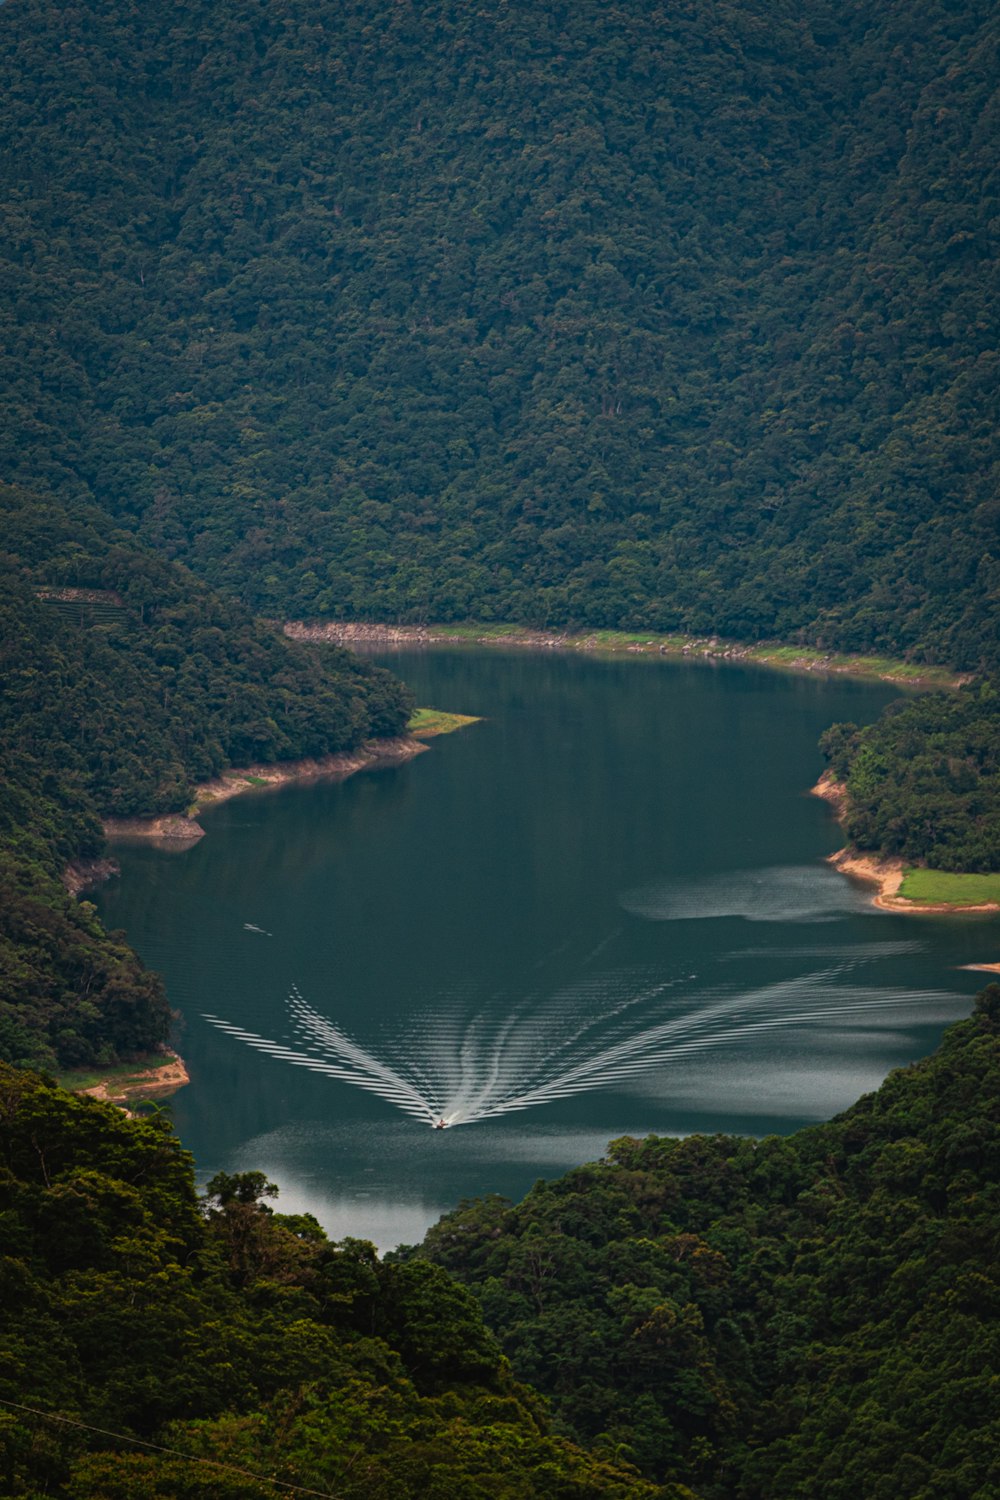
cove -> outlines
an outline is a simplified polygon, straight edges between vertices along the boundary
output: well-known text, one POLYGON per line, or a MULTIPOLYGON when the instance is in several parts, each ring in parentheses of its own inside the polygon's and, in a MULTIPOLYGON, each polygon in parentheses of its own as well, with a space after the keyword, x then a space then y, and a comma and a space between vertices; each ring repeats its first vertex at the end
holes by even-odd
POLYGON ((121 876, 95 896, 100 911, 163 976, 184 1024, 178 1041, 193 1080, 172 1102, 177 1128, 204 1179, 219 1170, 262 1170, 280 1185, 279 1210, 313 1212, 332 1235, 372 1239, 383 1248, 414 1239, 461 1198, 495 1191, 517 1198, 537 1179, 600 1156, 613 1136, 697 1132, 784 1133, 838 1112, 897 1067, 931 1052, 945 1025, 967 1014, 982 978, 957 967, 993 955, 996 918, 905 916, 875 911, 867 895, 823 863, 841 835, 826 805, 807 794, 821 768, 816 738, 835 719, 873 720, 899 688, 753 667, 542 652, 438 648, 378 656, 412 685, 419 702, 484 717, 406 765, 238 798, 205 813, 206 839, 180 853, 120 844, 121 876), (429 1129, 440 1111, 453 1128, 429 1129))

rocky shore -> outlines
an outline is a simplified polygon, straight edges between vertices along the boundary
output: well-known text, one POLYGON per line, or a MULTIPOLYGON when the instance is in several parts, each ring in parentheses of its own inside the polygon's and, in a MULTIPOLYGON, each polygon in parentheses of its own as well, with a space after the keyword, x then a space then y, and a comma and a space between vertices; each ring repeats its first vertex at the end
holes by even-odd
POLYGON ((107 819, 103 827, 109 839, 145 839, 163 842, 165 846, 190 844, 204 836, 205 830, 198 821, 198 815, 211 807, 238 795, 299 782, 321 779, 342 779, 376 765, 402 763, 421 753, 428 747, 414 736, 407 735, 392 739, 372 740, 355 750, 311 758, 228 769, 219 776, 196 787, 192 805, 188 813, 145 818, 107 819))
MULTIPOLYGON (((995 903, 964 904, 955 902, 914 901, 900 894, 907 868, 900 858, 868 853, 848 846, 828 856, 828 862, 843 874, 878 888, 872 902, 878 909, 911 914, 991 913, 1000 909, 995 903)), ((848 789, 827 770, 811 790, 812 794, 828 802, 833 808, 840 823, 845 824, 849 805, 848 789)))

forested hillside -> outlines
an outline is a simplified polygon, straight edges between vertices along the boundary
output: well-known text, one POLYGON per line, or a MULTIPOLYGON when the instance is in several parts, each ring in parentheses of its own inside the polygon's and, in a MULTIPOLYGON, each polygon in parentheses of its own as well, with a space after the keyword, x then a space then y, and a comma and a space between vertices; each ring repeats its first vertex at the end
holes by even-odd
POLYGON ((272 1213, 266 1179, 256 1172, 214 1179, 203 1202, 196 1202, 191 1165, 161 1116, 130 1122, 113 1107, 73 1097, 37 1077, 0 1065, 0 1304, 5 1332, 0 1350, 0 1485, 5 1496, 57 1496, 72 1500, 270 1500, 289 1489, 351 1500, 465 1500, 558 1498, 562 1500, 650 1500, 661 1494, 626 1467, 593 1458, 548 1433, 543 1402, 513 1379, 471 1296, 435 1266, 384 1266, 364 1242, 329 1245, 315 1219, 272 1213))
POLYGON ((4 473, 65 501, 95 500, 159 549, 264 613, 449 620, 466 617, 709 630, 929 656, 972 667, 997 654, 996 346, 996 8, 985 0, 821 0, 669 5, 399 3, 395 0, 193 0, 182 8, 15 0, 0 8, 1 131, 8 231, 2 253, 4 398, 0 459, 4 473))
POLYGON ((412 704, 408 692, 387 673, 338 650, 302 648, 250 616, 242 605, 215 597, 184 569, 150 555, 97 510, 68 512, 9 487, 0 487, 0 755, 0 1057, 24 1065, 73 1067, 114 1061, 146 1051, 166 1040, 171 1017, 158 980, 142 967, 121 936, 108 938, 90 907, 71 901, 59 878, 68 862, 92 859, 103 851, 102 816, 185 810, 195 784, 228 766, 329 753, 404 730, 412 704))
POLYGON ((880 1089, 834 1120, 787 1138, 622 1139, 612 1144, 607 1160, 540 1184, 516 1207, 496 1197, 466 1204, 432 1229, 418 1255, 446 1267, 474 1290, 515 1371, 550 1397, 560 1430, 634 1462, 650 1477, 688 1482, 703 1500, 986 1500, 1000 1492, 1000 1443, 997 1226, 1000 1209, 1000 985, 981 995, 974 1017, 950 1029, 933 1058, 890 1075, 880 1089))
POLYGON ((189 1162, 160 1115, 140 1122, 0 1064, 0 1253, 4 1338, 0 1353, 0 1466, 5 1494, 95 1500, 272 1495, 269 1478, 347 1500, 378 1495, 398 1500, 594 1500, 601 1496, 655 1500, 991 1500, 1000 1488, 996 1245, 1000 1078, 1000 987, 992 986, 931 1059, 895 1074, 843 1116, 788 1138, 620 1139, 604 1161, 537 1187, 518 1208, 495 1198, 465 1205, 432 1230, 422 1250, 379 1261, 370 1246, 351 1240, 332 1246, 309 1215, 275 1215, 262 1174, 218 1175, 197 1204, 189 1162), (524 1378, 551 1397, 550 1416, 524 1378))
POLYGON ((986 872, 1000 869, 1000 695, 994 682, 987 681, 956 694, 929 694, 891 704, 876 723, 861 729, 853 723, 833 725, 820 740, 832 771, 846 791, 845 829, 852 844, 945 871, 986 872))
MULTIPOLYGON (((230 763, 316 754, 401 730, 411 707, 405 689, 344 653, 292 646, 269 621, 314 616, 714 631, 940 661, 981 674, 969 692, 906 703, 868 731, 839 725, 825 746, 852 793, 852 838, 951 868, 996 869, 1000 627, 996 285, 998 10, 987 0, 708 0, 467 4, 459 0, 186 0, 183 6, 10 0, 0 5, 0 376, 0 1058, 31 1069, 105 1064, 162 1046, 172 1019, 160 982, 60 884, 66 862, 101 853, 103 815, 184 809, 194 783, 230 763)), ((0 1491, 81 1500, 274 1495, 273 1479, 346 1499, 991 1500, 999 1493, 997 1201, 1000 989, 940 1049, 832 1122, 786 1139, 621 1140, 603 1162, 537 1187, 522 1204, 471 1202, 390 1263, 353 1240, 332 1247, 312 1219, 272 1214, 260 1176, 217 1177, 199 1206, 187 1160, 161 1118, 135 1121, 0 1063, 0 1491)))

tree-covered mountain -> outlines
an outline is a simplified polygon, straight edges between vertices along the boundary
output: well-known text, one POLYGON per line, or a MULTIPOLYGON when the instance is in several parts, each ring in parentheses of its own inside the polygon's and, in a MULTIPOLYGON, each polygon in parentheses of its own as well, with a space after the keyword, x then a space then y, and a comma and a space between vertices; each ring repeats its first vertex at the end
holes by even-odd
POLYGON ((324 754, 404 731, 412 704, 409 693, 389 674, 336 649, 303 648, 249 615, 243 605, 215 596, 182 567, 151 555, 98 510, 73 513, 8 487, 0 487, 0 988, 0 1058, 26 1065, 69 1068, 111 1062, 148 1051, 166 1040, 171 1016, 158 979, 145 970, 120 935, 108 937, 91 907, 71 901, 60 878, 68 862, 93 859, 103 851, 102 816, 184 811, 196 784, 230 765, 324 754))
POLYGON ((279 629, 253 618, 242 605, 214 594, 183 568, 154 556, 96 510, 67 512, 0 485, 3 679, 0 736, 84 785, 102 815, 182 811, 191 801, 192 787, 228 766, 315 756, 355 747, 366 739, 403 733, 413 704, 409 694, 391 674, 335 647, 308 648, 288 640, 279 629), (96 605, 78 596, 93 591, 96 605), (68 615, 58 605, 77 605, 68 615))
POLYGON ((264 613, 705 628, 936 657, 972 667, 997 654, 996 348, 996 9, 985 0, 893 0, 603 5, 313 0, 193 0, 182 8, 19 0, 0 9, 5 199, 2 470, 68 503, 95 500, 157 547, 264 613))
MULTIPOLYGON (((998 670, 996 8, 983 0, 777 0, 467 5, 457 0, 187 0, 183 7, 10 0, 0 6, 0 167, 6 232, 0 245, 0 1057, 39 1068, 107 1063, 163 1044, 171 1018, 159 981, 59 883, 66 861, 101 853, 101 815, 184 808, 194 782, 232 762, 314 754, 401 729, 409 704, 398 684, 341 653, 295 648, 250 613, 719 630, 998 670)), ((259 1177, 218 1178, 199 1208, 186 1159, 159 1119, 133 1121, 0 1065, 0 1488, 13 1495, 120 1498, 274 1494, 266 1475, 330 1494, 447 1500, 658 1495, 668 1500, 991 1500, 1000 1490, 996 1391, 998 991, 940 1049, 831 1123, 783 1140, 619 1141, 606 1161, 537 1188, 522 1205, 471 1203, 444 1220, 419 1252, 385 1265, 363 1244, 329 1245, 310 1219, 269 1214, 259 1177)), ((997 866, 995 699, 979 684, 968 694, 905 704, 870 730, 837 729, 826 745, 850 787, 858 841, 947 865, 997 866)))
POLYGON ((833 725, 820 741, 834 775, 847 791, 844 826, 852 845, 949 872, 986 872, 1000 870, 1000 696, 994 683, 988 680, 957 693, 931 694, 890 704, 875 724, 860 729, 853 723, 833 725))
POLYGON ((90 1500, 270 1495, 272 1479, 352 1500, 534 1500, 535 1496, 669 1500, 991 1500, 1000 1482, 996 1236, 1000 1125, 1000 987, 991 986, 932 1058, 897 1073, 838 1119, 785 1138, 620 1139, 605 1160, 536 1187, 517 1208, 495 1198, 466 1205, 440 1222, 420 1249, 380 1260, 364 1242, 329 1243, 310 1216, 274 1214, 262 1174, 218 1175, 196 1202, 190 1164, 160 1115, 138 1121, 0 1064, 0 1308, 0 1467, 5 1495, 90 1500))
POLYGON ((980 996, 974 1017, 950 1029, 935 1056, 890 1076, 880 1089, 831 1122, 782 1138, 691 1137, 614 1141, 606 1160, 538 1185, 517 1207, 499 1198, 472 1201, 441 1220, 415 1254, 446 1268, 474 1290, 516 1373, 550 1397, 560 1431, 633 1462, 652 1478, 688 1483, 705 1500, 988 1500, 1000 1490, 998 1191, 1000 1161, 1000 985, 980 996))
POLYGON ((683 1500, 643 1482, 630 1467, 594 1458, 548 1432, 544 1402, 514 1380, 471 1295, 436 1267, 383 1265, 365 1242, 329 1244, 314 1218, 274 1214, 266 1199, 273 1193, 262 1174, 219 1175, 196 1201, 191 1164, 161 1115, 130 1122, 114 1107, 68 1095, 40 1077, 0 1065, 0 1477, 4 1495, 82 1500, 264 1500, 291 1489, 352 1500, 488 1500, 600 1500, 683 1500))

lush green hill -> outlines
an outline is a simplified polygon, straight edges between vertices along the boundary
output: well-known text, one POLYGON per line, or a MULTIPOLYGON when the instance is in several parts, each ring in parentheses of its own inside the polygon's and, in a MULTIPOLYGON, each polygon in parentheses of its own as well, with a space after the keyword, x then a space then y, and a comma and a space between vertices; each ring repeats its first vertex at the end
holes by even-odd
POLYGON ((845 828, 850 841, 860 849, 873 850, 943 871, 987 872, 1000 870, 1000 694, 992 683, 985 682, 956 694, 931 694, 891 704, 876 723, 861 730, 854 724, 837 724, 820 741, 834 774, 846 789, 845 828))
MULTIPOLYGON (((396 684, 341 654, 295 649, 249 614, 500 620, 771 635, 996 669, 1000 653, 996 493, 996 8, 983 0, 837 0, 468 6, 453 0, 191 0, 182 7, 12 0, 0 6, 0 155, 6 232, 0 252, 0 478, 0 622, 4 697, 0 706, 0 1056, 36 1066, 106 1062, 161 1044, 171 1019, 160 985, 58 882, 65 861, 101 851, 100 814, 183 808, 193 782, 228 763, 314 753, 401 728, 409 704, 396 684)), ((607 1161, 537 1188, 522 1205, 470 1204, 443 1222, 417 1257, 386 1265, 357 1243, 331 1248, 310 1221, 268 1215, 259 1179, 222 1179, 200 1212, 184 1157, 158 1120, 137 1122, 0 1068, 0 1397, 107 1429, 104 1436, 0 1406, 0 1487, 10 1494, 119 1498, 273 1494, 246 1470, 334 1494, 448 1500, 653 1494, 619 1459, 712 1500, 990 1500, 1000 1489, 996 1396, 997 990, 939 1052, 833 1122, 789 1140, 619 1141, 607 1161), (117 1442, 107 1430, 235 1466, 243 1476, 117 1442), (591 1458, 554 1435, 524 1378, 551 1397, 558 1431, 596 1446, 591 1458), (476 1290, 497 1343, 472 1301, 427 1260, 439 1260, 476 1290)), ((996 865, 992 699, 977 694, 911 705, 855 739, 848 726, 827 744, 852 786, 860 841, 956 864, 996 865)))
POLYGON ((187 570, 159 559, 92 509, 69 512, 0 485, 0 533, 3 537, 2 643, 5 685, 0 734, 86 787, 102 815, 182 811, 191 800, 192 785, 231 765, 292 759, 350 749, 367 739, 403 733, 412 703, 406 691, 390 674, 337 648, 305 648, 204 587, 187 570))
POLYGON ((0 795, 0 1057, 26 1065, 71 1067, 107 1063, 145 1052, 166 1040, 171 1017, 158 980, 142 968, 121 937, 107 937, 91 909, 70 900, 59 878, 68 862, 97 857, 104 847, 100 816, 185 810, 194 784, 229 765, 329 753, 404 730, 411 706, 409 694, 389 674, 337 650, 302 648, 248 615, 243 605, 216 597, 185 570, 147 553, 98 511, 69 514, 19 491, 0 486, 0 743, 4 772, 0 795))
POLYGON ((972 667, 997 651, 996 503, 990 483, 997 389, 994 172, 997 12, 986 0, 694 3, 464 5, 383 0, 196 1, 181 8, 19 0, 0 9, 5 195, 2 464, 8 474, 72 502, 92 497, 155 545, 265 613, 495 619, 705 629, 933 655, 972 667))
POLYGON ((1000 987, 992 986, 931 1059, 898 1073, 831 1124, 760 1142, 722 1136, 615 1141, 606 1160, 536 1187, 516 1209, 498 1198, 467 1204, 441 1221, 421 1249, 382 1261, 361 1241, 330 1245, 311 1217, 273 1214, 261 1174, 219 1175, 196 1203, 189 1161, 160 1115, 137 1121, 0 1064, 0 1309, 0 1465, 6 1495, 120 1499, 270 1495, 266 1476, 340 1497, 451 1500, 622 1497, 700 1500, 991 1500, 1000 1482, 996 1235, 1000 1128, 1000 987), (538 1396, 518 1382, 527 1378, 551 1398, 552 1425, 538 1396))
POLYGON ((470 1294, 433 1266, 384 1266, 362 1241, 331 1246, 310 1216, 275 1216, 266 1200, 274 1192, 259 1173, 214 1179, 206 1201, 196 1202, 190 1162, 161 1116, 130 1122, 113 1107, 73 1097, 35 1076, 0 1065, 0 1302, 4 1331, 0 1357, 0 1480, 5 1496, 60 1496, 75 1500, 233 1500, 281 1493, 270 1480, 347 1500, 475 1500, 556 1497, 560 1500, 653 1500, 656 1491, 624 1466, 607 1464, 548 1434, 543 1402, 514 1381, 470 1294))
POLYGON ((981 995, 974 1018, 950 1029, 934 1057, 890 1076, 880 1089, 828 1124, 761 1141, 719 1136, 615 1141, 606 1160, 536 1187, 516 1208, 497 1198, 468 1203, 434 1227, 418 1254, 448 1268, 474 1290, 516 1373, 550 1396, 561 1429, 603 1452, 629 1457, 651 1476, 689 1481, 706 1500, 989 1500, 1000 1488, 1000 1278, 995 1250, 1000 1159, 1000 985, 981 995))

